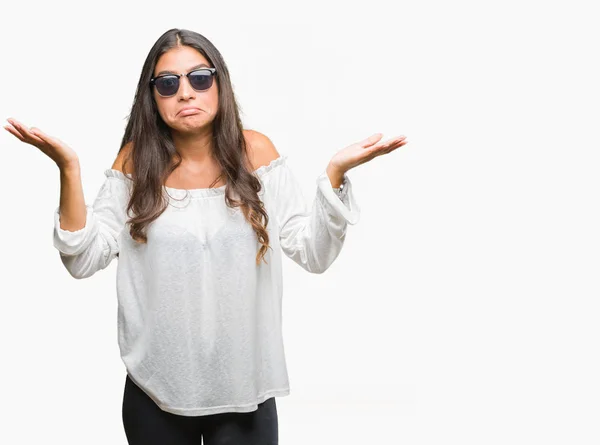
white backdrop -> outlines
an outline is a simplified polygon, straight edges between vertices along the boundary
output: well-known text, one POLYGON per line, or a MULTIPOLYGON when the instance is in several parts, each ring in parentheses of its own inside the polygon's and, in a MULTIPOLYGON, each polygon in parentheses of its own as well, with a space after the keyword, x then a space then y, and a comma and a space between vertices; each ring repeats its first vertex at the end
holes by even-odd
MULTIPOLYGON (((86 201, 91 203, 117 153, 142 64, 152 44, 167 28, 193 29, 209 38, 225 56, 242 109, 244 126, 265 133, 289 159, 310 203, 316 194, 316 179, 336 150, 381 131, 386 139, 405 134, 409 144, 349 171, 362 219, 349 229, 343 252, 324 275, 311 275, 284 257, 284 335, 291 385, 291 396, 277 399, 280 444, 598 444, 600 440, 599 282, 600 244, 598 119, 599 115, 598 18, 584 2, 505 1, 486 6, 475 1, 397 3, 371 0, 359 6, 344 2, 265 3, 261 2, 104 2, 92 6, 79 2, 13 2, 3 5, 0 26, 2 43, 0 117, 12 117, 66 141, 79 155, 86 201)), ((58 167, 40 151, 2 130, 2 246, 0 333, 2 385, 0 443, 127 444, 120 415, 126 369, 120 359, 116 333, 116 260, 106 269, 85 280, 71 279, 52 244, 52 225, 60 188, 58 167)))

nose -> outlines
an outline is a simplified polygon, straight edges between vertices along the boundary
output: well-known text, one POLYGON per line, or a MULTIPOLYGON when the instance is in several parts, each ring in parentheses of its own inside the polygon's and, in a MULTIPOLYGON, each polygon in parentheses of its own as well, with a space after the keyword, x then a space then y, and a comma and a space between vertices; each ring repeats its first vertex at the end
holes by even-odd
POLYGON ((194 98, 195 94, 195 90, 191 87, 191 85, 187 76, 181 76, 180 87, 178 92, 180 100, 189 100, 190 98, 194 98))

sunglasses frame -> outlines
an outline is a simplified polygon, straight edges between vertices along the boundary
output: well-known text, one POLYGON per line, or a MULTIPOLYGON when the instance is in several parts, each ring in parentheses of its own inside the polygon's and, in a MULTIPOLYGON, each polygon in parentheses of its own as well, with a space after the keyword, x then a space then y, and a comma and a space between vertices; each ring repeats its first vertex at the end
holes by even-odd
MULTIPOLYGON (((189 76, 193 73, 200 71, 206 71, 210 72, 210 75, 214 77, 217 71, 216 68, 204 67, 193 70, 186 74, 183 73, 179 74, 166 74, 159 76, 151 78, 150 84, 156 88, 155 80, 166 77, 177 77, 179 82, 180 82, 177 89, 174 94, 165 96, 160 93, 157 87, 157 93, 162 97, 171 97, 177 94, 181 85, 181 79, 183 76, 187 77, 189 82, 189 76)), ((192 83, 190 81, 190 85, 194 90, 199 92, 207 90, 211 88, 203 89, 199 90, 193 87, 192 83)), ((214 84, 214 78, 213 81, 214 84)))

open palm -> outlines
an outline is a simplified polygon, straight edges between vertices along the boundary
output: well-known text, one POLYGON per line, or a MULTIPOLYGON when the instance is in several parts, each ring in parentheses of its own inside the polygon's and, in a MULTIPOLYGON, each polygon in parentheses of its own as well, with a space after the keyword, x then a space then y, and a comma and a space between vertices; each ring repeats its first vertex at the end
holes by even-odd
POLYGON ((54 161, 60 169, 68 167, 74 163, 78 162, 78 157, 75 151, 66 144, 57 138, 48 135, 36 128, 29 128, 23 124, 13 119, 6 119, 11 124, 3 127, 21 141, 27 143, 36 147, 54 161))
POLYGON ((406 138, 404 135, 386 140, 386 141, 378 143, 381 139, 383 135, 380 133, 376 133, 368 138, 359 142, 350 145, 345 148, 338 151, 331 159, 331 164, 341 171, 347 171, 357 166, 369 161, 378 156, 389 153, 402 146, 407 143, 406 138))

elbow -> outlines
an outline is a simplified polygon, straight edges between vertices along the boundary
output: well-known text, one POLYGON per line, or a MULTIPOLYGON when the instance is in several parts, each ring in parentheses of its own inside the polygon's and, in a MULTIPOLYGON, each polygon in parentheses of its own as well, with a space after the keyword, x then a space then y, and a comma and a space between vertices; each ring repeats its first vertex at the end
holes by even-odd
POLYGON ((83 279, 88 278, 95 274, 96 271, 92 270, 84 271, 80 271, 68 270, 71 276, 76 279, 78 280, 82 280, 83 279))
POLYGON ((330 268, 341 252, 343 244, 343 239, 336 242, 325 244, 317 244, 318 247, 314 246, 311 255, 305 255, 304 257, 307 268, 308 271, 315 274, 322 274, 330 268))
POLYGON ((93 274, 83 274, 69 270, 68 270, 71 276, 74 278, 79 280, 87 278, 93 274))
POLYGON ((318 247, 319 243, 309 246, 305 244, 296 244, 294 247, 284 246, 284 250, 287 256, 289 257, 302 267, 303 269, 312 274, 323 274, 333 263, 338 256, 341 250, 341 242, 334 247, 330 244, 326 245, 324 244, 318 247))
POLYGON ((93 275, 97 271, 89 265, 78 262, 76 256, 66 255, 60 251, 60 257, 63 264, 65 268, 72 277, 79 280, 87 278, 93 275))
POLYGON ((107 236, 101 231, 94 237, 83 248, 80 246, 75 250, 79 253, 74 254, 64 250, 60 244, 58 244, 61 261, 71 276, 76 279, 84 279, 92 276, 98 271, 106 268, 113 258, 117 256, 119 250, 117 239, 111 236, 107 236))
POLYGON ((305 268, 309 273, 316 274, 322 274, 329 269, 335 260, 337 256, 337 254, 324 258, 317 259, 315 256, 312 260, 305 263, 305 268))
POLYGON ((315 274, 319 275, 324 273, 328 268, 328 267, 324 268, 307 268, 307 271, 313 274, 315 274))

